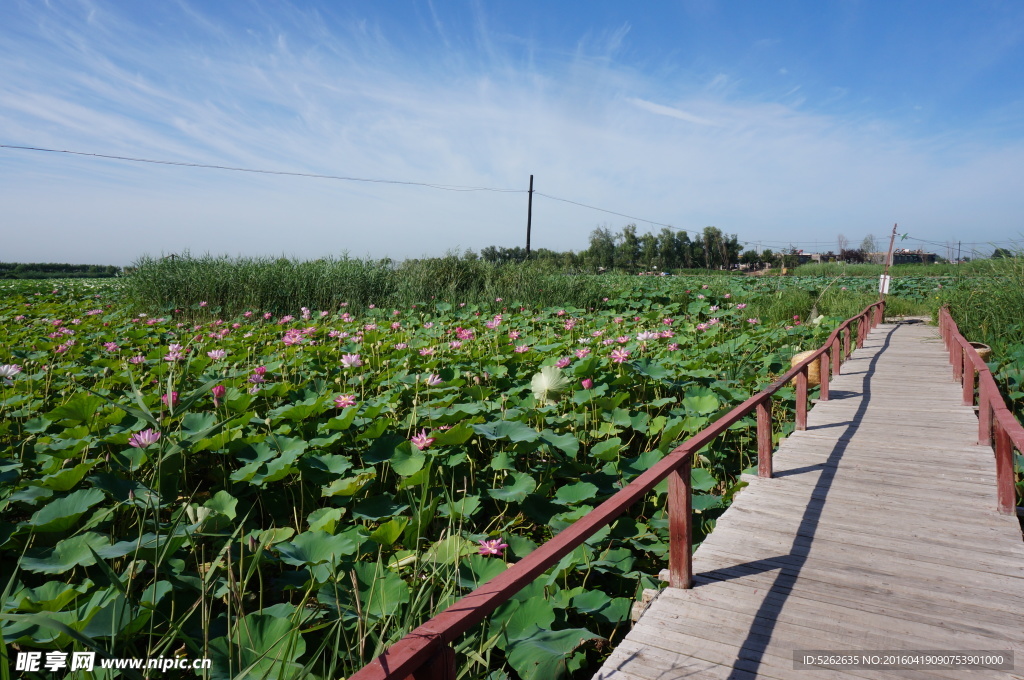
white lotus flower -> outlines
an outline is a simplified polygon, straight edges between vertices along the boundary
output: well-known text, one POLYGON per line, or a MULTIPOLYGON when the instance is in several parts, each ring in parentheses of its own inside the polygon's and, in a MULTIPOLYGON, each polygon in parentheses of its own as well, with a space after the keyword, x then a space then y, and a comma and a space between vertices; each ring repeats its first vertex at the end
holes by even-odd
POLYGON ((545 366, 532 379, 531 385, 534 396, 541 404, 554 403, 561 392, 569 386, 570 382, 562 373, 561 369, 555 366, 545 366))
POLYGON ((0 379, 2 379, 5 385, 9 386, 13 385, 13 378, 22 371, 21 366, 14 364, 5 364, 0 366, 0 379))

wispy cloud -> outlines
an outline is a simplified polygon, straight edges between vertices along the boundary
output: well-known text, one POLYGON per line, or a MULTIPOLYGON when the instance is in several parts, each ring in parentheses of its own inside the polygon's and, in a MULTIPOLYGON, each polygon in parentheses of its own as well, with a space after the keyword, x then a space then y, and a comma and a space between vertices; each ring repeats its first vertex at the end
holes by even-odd
MULTIPOLYGON (((1006 183, 1024 154, 1020 144, 991 145, 978 140, 918 137, 878 116, 815 112, 804 90, 800 102, 781 103, 743 93, 728 73, 702 83, 690 73, 669 81, 618 58, 633 36, 630 25, 621 23, 554 46, 496 30, 483 3, 459 23, 430 4, 419 26, 405 26, 403 34, 386 21, 325 10, 258 6, 245 21, 188 4, 160 7, 155 17, 98 2, 52 8, 23 4, 14 25, 0 36, 0 135, 2 141, 170 160, 463 185, 524 188, 531 173, 543 192, 695 230, 711 223, 753 241, 834 242, 835 233, 878 232, 893 220, 954 229, 959 219, 998 220, 1024 206, 1006 183)), ((522 241, 526 199, 520 194, 468 193, 132 165, 1 152, 0 193, 8 223, 24 227, 5 246, 5 257, 128 262, 139 253, 180 250, 321 255, 328 251, 400 257, 522 241)), ((560 249, 584 247, 589 232, 608 216, 538 198, 534 210, 534 245, 560 249)))
POLYGON ((698 116, 676 108, 658 104, 641 99, 635 98, 629 98, 628 101, 641 109, 657 115, 667 116, 698 125, 711 126, 718 125, 714 121, 698 116))

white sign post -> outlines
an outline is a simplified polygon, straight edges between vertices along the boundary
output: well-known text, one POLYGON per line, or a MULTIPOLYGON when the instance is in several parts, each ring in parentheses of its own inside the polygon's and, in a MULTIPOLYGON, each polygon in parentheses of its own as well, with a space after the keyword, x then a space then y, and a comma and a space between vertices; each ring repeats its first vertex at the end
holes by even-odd
POLYGON ((881 294, 886 295, 889 293, 889 287, 891 279, 891 276, 884 274, 880 276, 879 291, 881 294))

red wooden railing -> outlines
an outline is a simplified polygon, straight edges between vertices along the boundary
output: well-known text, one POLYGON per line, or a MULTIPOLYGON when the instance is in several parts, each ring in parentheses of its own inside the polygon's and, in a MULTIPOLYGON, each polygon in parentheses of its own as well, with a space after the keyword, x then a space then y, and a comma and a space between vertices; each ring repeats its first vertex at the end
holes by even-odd
POLYGON ((963 336, 946 308, 941 308, 939 314, 940 334, 948 349, 955 379, 963 384, 963 405, 978 405, 979 430, 978 443, 984 445, 992 445, 995 453, 997 480, 997 506, 1000 513, 1007 514, 1016 514, 1016 495, 1013 450, 1024 452, 1024 429, 1006 405, 990 370, 974 348, 963 336))
POLYGON ((837 327, 822 346, 765 389, 743 402, 717 421, 674 449, 664 458, 617 493, 502 573, 496 576, 408 634, 376 659, 352 676, 349 680, 455 680, 455 654, 450 643, 488 616, 499 606, 647 494, 665 478, 669 479, 668 499, 670 548, 669 553, 669 585, 688 589, 692 584, 692 512, 691 465, 693 452, 698 451, 742 418, 756 410, 759 476, 772 477, 772 454, 771 397, 791 381, 796 380, 796 430, 806 429, 808 367, 813 361, 821 360, 820 400, 829 399, 829 374, 839 374, 841 362, 851 353, 851 327, 856 324, 856 347, 861 347, 870 330, 883 320, 884 301, 869 306, 837 327))

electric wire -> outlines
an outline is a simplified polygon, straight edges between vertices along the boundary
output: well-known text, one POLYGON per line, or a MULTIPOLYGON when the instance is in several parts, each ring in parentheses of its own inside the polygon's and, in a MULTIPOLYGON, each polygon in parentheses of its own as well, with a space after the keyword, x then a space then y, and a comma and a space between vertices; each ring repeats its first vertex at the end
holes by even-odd
POLYGON ((261 174, 360 182, 420 186, 451 191, 486 191, 504 193, 527 193, 526 189, 510 189, 439 184, 422 182, 329 175, 299 172, 258 169, 187 162, 149 159, 114 155, 26 146, 0 144, 0 148, 67 154, 131 162, 173 166, 222 170, 261 174))
MULTIPOLYGON (((81 156, 129 162, 192 168, 209 169, 270 175, 396 185, 419 186, 441 190, 462 192, 483 191, 502 193, 529 193, 528 189, 517 189, 455 185, 399 180, 323 174, 289 171, 260 169, 190 162, 161 160, 31 146, 0 144, 0 148, 81 156)), ((700 235, 700 231, 681 228, 654 220, 638 217, 534 190, 534 194, 541 197, 624 218, 689 234, 700 235)), ((753 241, 736 239, 738 243, 748 246, 785 246, 794 247, 798 245, 818 246, 832 241, 791 241, 761 240, 753 241)), ((948 247, 949 243, 940 243, 908 235, 901 239, 941 247, 948 247)), ((1007 244, 1019 244, 1020 240, 992 241, 992 245, 1007 244)))

